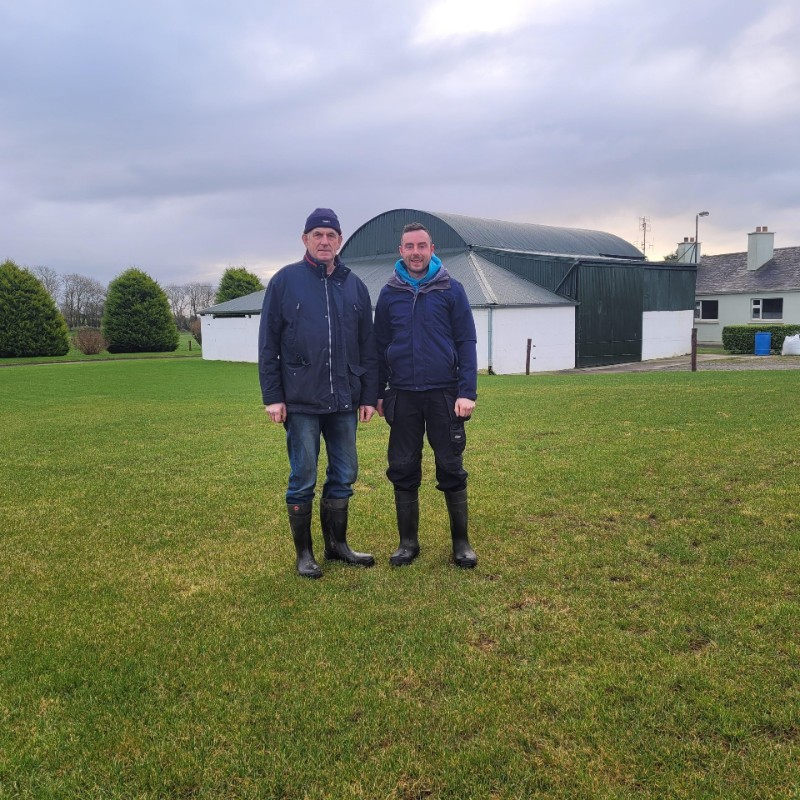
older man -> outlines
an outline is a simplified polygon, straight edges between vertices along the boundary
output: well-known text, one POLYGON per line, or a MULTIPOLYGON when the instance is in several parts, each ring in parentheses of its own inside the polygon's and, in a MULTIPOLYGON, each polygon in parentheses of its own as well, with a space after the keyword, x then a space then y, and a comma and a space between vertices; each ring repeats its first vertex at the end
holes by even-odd
POLYGON ((477 380, 476 328, 463 286, 451 277, 435 254, 430 232, 420 223, 411 223, 402 230, 400 253, 393 276, 382 289, 376 306, 375 333, 379 359, 379 397, 377 409, 390 425, 387 477, 393 482, 400 544, 389 560, 394 567, 412 563, 419 553, 419 512, 418 491, 422 476, 421 461, 425 433, 434 452, 438 489, 444 493, 449 514, 454 564, 465 569, 475 567, 478 559, 468 540, 467 473, 462 465, 466 440, 464 424, 475 408, 477 380))
POLYGON ((346 267, 337 254, 343 242, 339 220, 331 209, 317 208, 308 218, 301 238, 307 250, 301 260, 280 269, 270 281, 264 297, 259 334, 259 374, 263 400, 269 419, 285 426, 290 470, 286 500, 296 554, 297 571, 302 577, 319 578, 323 574, 313 554, 311 522, 321 438, 325 440, 328 466, 320 503, 320 516, 326 559, 342 561, 350 565, 373 566, 373 555, 353 551, 347 543, 348 507, 357 475, 356 430, 358 421, 368 422, 374 414, 377 398, 377 366, 370 298, 364 283, 346 267))

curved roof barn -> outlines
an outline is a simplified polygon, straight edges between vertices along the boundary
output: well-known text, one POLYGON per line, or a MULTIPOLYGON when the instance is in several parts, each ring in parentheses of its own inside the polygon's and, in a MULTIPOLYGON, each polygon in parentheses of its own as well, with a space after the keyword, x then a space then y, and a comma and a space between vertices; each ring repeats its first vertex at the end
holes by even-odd
POLYGON ((357 229, 347 240, 342 250, 342 256, 346 261, 359 258, 367 258, 389 253, 396 253, 403 227, 410 222, 421 222, 430 230, 434 243, 439 251, 477 247, 501 248, 521 252, 582 256, 600 256, 641 260, 644 256, 637 248, 615 235, 599 231, 495 220, 411 209, 395 209, 376 216, 357 229))

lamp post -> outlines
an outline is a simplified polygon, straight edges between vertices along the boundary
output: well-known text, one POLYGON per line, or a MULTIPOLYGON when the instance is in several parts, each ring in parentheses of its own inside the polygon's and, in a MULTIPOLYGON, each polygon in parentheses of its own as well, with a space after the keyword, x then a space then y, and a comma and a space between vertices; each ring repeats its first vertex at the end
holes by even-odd
POLYGON ((698 262, 699 228, 699 218, 709 216, 709 211, 701 211, 696 214, 696 228, 694 250, 694 263, 697 264, 698 262))

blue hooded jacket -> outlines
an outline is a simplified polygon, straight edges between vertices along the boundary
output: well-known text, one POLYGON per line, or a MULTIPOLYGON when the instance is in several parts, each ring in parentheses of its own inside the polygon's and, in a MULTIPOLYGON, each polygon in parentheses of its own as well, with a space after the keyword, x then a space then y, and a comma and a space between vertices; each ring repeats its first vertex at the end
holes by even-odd
POLYGON ((434 254, 427 275, 420 281, 410 280, 402 258, 396 263, 395 272, 381 291, 376 307, 374 326, 378 357, 379 397, 383 397, 386 387, 412 391, 424 391, 430 389, 450 389, 456 391, 457 396, 475 400, 477 396, 477 336, 472 312, 463 286, 451 277, 434 254))

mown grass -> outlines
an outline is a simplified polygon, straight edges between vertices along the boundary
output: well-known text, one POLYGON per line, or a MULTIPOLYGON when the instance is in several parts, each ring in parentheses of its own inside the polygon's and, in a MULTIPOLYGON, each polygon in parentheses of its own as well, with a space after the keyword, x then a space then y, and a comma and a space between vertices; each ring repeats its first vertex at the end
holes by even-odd
POLYGON ((468 428, 473 541, 481 563, 467 573, 450 566, 445 510, 426 457, 420 559, 411 567, 393 571, 386 561, 395 544, 392 492, 383 475, 388 428, 378 419, 360 429, 361 476, 353 503, 351 542, 380 558, 371 571, 327 564, 321 582, 296 578, 283 501, 286 466, 282 428, 265 422, 253 365, 173 360, 54 365, 0 370, 4 457, 0 466, 2 553, 0 573, 0 797, 196 798, 796 798, 800 701, 797 375, 793 371, 481 377, 478 412, 468 428))
POLYGON ((114 354, 104 351, 98 354, 85 354, 76 348, 70 338, 70 350, 63 356, 48 356, 0 358, 0 366, 14 366, 82 361, 94 361, 123 360, 149 358, 198 358, 202 356, 201 348, 190 333, 184 332, 179 332, 179 344, 175 351, 170 352, 146 353, 118 353, 114 354))

